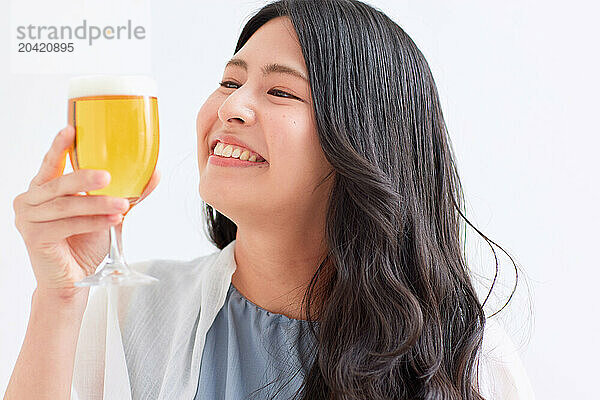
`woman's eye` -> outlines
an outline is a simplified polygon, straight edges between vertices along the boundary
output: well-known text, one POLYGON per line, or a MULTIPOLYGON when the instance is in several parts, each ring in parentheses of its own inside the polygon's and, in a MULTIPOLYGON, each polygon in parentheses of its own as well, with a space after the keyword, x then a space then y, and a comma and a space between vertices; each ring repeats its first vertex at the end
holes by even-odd
POLYGON ((288 93, 287 92, 276 89, 273 89, 269 92, 272 92, 277 93, 282 95, 277 95, 278 97, 295 98, 297 99, 297 97, 288 93))
MULTIPOLYGON (((275 96, 280 97, 297 99, 301 100, 299 98, 284 91, 277 89, 273 89, 268 92, 269 93, 274 93, 275 96)), ((241 86, 236 83, 231 81, 222 81, 218 84, 224 88, 235 89, 238 87, 232 87, 229 85, 237 86, 241 86)))
POLYGON ((227 88, 229 88, 228 85, 237 85, 236 83, 229 81, 222 81, 218 84, 221 86, 227 88))

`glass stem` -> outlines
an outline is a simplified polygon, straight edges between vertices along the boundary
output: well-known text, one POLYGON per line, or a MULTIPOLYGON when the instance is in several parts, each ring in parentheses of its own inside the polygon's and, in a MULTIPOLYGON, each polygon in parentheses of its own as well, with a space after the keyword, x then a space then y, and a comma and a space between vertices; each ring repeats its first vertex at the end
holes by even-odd
POLYGON ((121 241, 122 237, 121 233, 117 232, 116 226, 111 226, 109 231, 110 241, 109 258, 103 269, 106 272, 118 271, 123 273, 128 271, 127 265, 122 254, 122 245, 121 241))

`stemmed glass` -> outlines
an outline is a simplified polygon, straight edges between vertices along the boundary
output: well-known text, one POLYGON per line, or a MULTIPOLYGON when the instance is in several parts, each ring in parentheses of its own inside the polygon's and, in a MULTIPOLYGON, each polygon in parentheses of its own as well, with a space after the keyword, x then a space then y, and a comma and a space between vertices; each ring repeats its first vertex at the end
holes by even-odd
MULTIPOLYGON (((75 129, 75 141, 69 152, 72 169, 106 169, 111 175, 111 182, 103 188, 86 192, 87 195, 106 195, 125 198, 129 201, 130 207, 123 215, 124 217, 139 200, 154 171, 158 157, 159 145, 159 132, 156 83, 151 77, 140 75, 89 75, 69 79, 68 112, 68 121, 75 129)), ((78 286, 128 286, 155 283, 158 279, 130 269, 123 256, 120 236, 114 225, 109 228, 110 248, 107 257, 95 273, 74 284, 78 286)))

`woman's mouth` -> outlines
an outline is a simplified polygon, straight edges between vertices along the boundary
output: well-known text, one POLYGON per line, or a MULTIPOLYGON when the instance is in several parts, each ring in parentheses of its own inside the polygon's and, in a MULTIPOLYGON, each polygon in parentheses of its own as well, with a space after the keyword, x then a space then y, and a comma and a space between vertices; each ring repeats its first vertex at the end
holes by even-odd
POLYGON ((245 161, 249 163, 254 163, 258 164, 263 163, 267 163, 265 159, 257 153, 251 151, 240 146, 233 145, 224 143, 217 141, 216 145, 212 150, 210 155, 214 155, 215 157, 236 159, 240 161, 245 161))

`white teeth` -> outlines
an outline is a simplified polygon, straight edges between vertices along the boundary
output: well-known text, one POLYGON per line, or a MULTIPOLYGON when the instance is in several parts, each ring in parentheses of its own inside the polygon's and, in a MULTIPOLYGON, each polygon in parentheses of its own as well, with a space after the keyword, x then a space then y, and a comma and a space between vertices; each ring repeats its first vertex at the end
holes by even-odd
POLYGON ((226 157, 230 157, 232 153, 233 147, 231 145, 227 145, 222 151, 222 156, 226 157))
POLYGON ((245 160, 253 162, 262 162, 265 160, 258 155, 253 153, 246 149, 235 147, 232 145, 226 145, 221 142, 218 142, 214 149, 214 154, 220 156, 225 157, 238 158, 241 160, 245 160))
POLYGON ((248 150, 244 150, 239 157, 240 160, 248 160, 250 153, 248 150))

